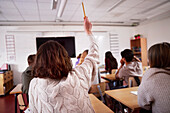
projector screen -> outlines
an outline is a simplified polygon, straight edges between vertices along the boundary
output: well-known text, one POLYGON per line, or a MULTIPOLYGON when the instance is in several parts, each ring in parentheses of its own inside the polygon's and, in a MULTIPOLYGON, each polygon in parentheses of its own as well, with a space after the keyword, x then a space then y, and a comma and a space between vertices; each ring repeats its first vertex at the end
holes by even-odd
POLYGON ((56 41, 62 45, 67 51, 70 57, 72 58, 76 57, 75 50, 75 37, 71 36, 69 37, 37 37, 36 40, 37 51, 39 47, 44 43, 50 40, 52 40, 56 41))

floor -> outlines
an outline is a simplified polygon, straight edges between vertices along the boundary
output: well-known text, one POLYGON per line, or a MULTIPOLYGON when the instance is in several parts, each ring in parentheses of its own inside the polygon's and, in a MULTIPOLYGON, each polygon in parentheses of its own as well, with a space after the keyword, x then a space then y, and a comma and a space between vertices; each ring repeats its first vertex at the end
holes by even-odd
POLYGON ((7 94, 4 96, 0 96, 0 113, 15 113, 15 99, 14 95, 7 94))

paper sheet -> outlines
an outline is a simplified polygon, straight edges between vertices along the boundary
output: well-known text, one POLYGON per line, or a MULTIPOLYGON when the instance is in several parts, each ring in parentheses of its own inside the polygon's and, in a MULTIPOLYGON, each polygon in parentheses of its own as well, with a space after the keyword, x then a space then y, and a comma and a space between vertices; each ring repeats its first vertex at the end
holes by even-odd
POLYGON ((131 91, 132 94, 137 95, 137 91, 131 91))

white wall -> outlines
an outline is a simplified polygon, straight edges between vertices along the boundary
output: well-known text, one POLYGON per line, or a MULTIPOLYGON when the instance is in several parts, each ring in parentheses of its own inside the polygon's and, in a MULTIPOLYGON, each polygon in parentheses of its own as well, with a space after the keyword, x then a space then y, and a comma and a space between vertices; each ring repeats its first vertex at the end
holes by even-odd
POLYGON ((158 21, 152 22, 142 25, 141 25, 138 27, 136 27, 135 32, 136 34, 140 34, 145 35, 143 36, 147 38, 147 48, 148 48, 154 44, 162 42, 169 42, 170 44, 170 16, 169 18, 163 19, 158 21))
MULTIPOLYGON (((25 70, 28 65, 27 62, 27 58, 29 54, 33 54, 36 53, 36 37, 43 36, 49 36, 47 37, 54 36, 75 36, 76 46, 76 55, 77 55, 82 52, 86 49, 88 49, 89 43, 89 41, 84 32, 82 26, 5 26, 0 26, 0 67, 3 63, 7 63, 11 64, 12 69, 14 73, 14 84, 17 84, 21 82, 21 73, 25 70), (7 61, 6 54, 5 35, 14 35, 15 39, 16 53, 16 61, 7 61)), ((110 32, 115 33, 119 35, 119 50, 121 51, 125 48, 130 48, 130 38, 133 36, 134 32, 134 28, 132 27, 121 27, 101 26, 94 26, 93 29, 94 34, 99 45, 99 49, 100 59, 101 64, 104 64, 104 53, 109 50, 110 50, 109 38, 109 34, 110 32)), ((117 58, 117 59, 119 63, 120 58, 117 58)), ((73 58, 73 62, 77 61, 73 58)), ((75 64, 74 62, 73 65, 75 64)))

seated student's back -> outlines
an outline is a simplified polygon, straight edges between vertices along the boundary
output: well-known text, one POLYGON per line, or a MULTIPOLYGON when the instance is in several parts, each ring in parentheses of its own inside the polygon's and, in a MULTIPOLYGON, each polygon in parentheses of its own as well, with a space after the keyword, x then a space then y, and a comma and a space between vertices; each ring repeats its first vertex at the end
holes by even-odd
POLYGON ((134 78, 138 84, 140 84, 140 80, 139 80, 138 76, 142 74, 142 64, 140 60, 135 56, 134 56, 133 52, 129 49, 126 49, 121 52, 122 59, 120 61, 121 65, 118 70, 116 74, 116 77, 119 78, 124 78, 124 86, 126 86, 127 87, 129 83, 128 84, 129 80, 129 77, 134 77, 134 78))
POLYGON ((148 56, 150 68, 144 73, 141 84, 139 87, 138 92, 138 102, 140 106, 141 107, 147 110, 152 110, 153 113, 170 113, 170 104, 169 106, 170 100, 170 44, 168 43, 160 43, 152 46, 150 48, 148 52, 148 56))
POLYGON ((27 59, 28 63, 29 66, 28 66, 24 72, 23 71, 21 78, 22 76, 22 89, 21 87, 22 92, 28 94, 29 86, 30 82, 33 78, 33 76, 31 72, 32 70, 32 66, 34 62, 35 56, 35 54, 31 54, 33 55, 29 55, 27 59))

